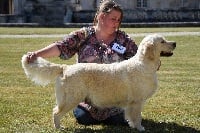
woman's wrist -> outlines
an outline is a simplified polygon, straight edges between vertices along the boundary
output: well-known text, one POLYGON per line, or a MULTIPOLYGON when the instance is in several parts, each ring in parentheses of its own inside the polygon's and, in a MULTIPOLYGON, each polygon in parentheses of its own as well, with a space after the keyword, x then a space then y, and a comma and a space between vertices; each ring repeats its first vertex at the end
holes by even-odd
POLYGON ((32 63, 38 56, 36 52, 28 52, 27 55, 27 59, 28 63, 32 63))

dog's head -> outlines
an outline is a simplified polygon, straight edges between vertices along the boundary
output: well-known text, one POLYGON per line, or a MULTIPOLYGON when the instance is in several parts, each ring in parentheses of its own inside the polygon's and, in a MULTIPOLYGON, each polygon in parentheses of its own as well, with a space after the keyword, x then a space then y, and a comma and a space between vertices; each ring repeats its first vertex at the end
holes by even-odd
POLYGON ((172 41, 168 41, 161 35, 155 34, 151 34, 153 35, 149 35, 145 37, 142 41, 139 46, 139 48, 143 54, 143 55, 152 60, 153 60, 160 57, 161 56, 172 56, 173 54, 173 50, 174 50, 176 46, 176 42, 172 41))

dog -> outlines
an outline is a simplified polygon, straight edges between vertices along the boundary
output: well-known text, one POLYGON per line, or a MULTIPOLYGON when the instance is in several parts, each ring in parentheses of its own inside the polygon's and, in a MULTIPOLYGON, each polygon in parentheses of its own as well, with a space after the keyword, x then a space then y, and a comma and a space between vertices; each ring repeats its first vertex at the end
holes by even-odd
POLYGON ((48 61, 40 57, 39 57, 32 63, 27 63, 27 55, 22 56, 22 66, 28 78, 41 85, 45 85, 55 80, 56 106, 53 110, 53 120, 55 128, 60 128, 60 120, 64 114, 72 109, 78 105, 78 104, 86 99, 90 99, 93 104, 100 107, 107 107, 116 106, 124 108, 125 112, 125 117, 128 121, 131 128, 137 128, 140 132, 145 130, 141 124, 142 118, 141 114, 144 103, 149 98, 156 92, 157 88, 157 77, 156 72, 160 65, 160 56, 172 56, 174 50, 176 46, 176 42, 172 41, 168 41, 162 36, 157 34, 153 34, 145 37, 141 42, 138 48, 138 50, 135 56, 127 60, 117 63, 107 64, 85 63, 79 63, 72 65, 67 65, 55 64, 48 61))

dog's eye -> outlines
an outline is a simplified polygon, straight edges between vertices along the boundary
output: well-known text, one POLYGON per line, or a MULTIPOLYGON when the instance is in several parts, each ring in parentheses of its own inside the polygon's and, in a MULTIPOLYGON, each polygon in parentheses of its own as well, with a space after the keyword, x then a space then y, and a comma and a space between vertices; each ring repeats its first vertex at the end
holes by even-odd
POLYGON ((165 43, 164 39, 163 41, 162 39, 161 43, 165 43))

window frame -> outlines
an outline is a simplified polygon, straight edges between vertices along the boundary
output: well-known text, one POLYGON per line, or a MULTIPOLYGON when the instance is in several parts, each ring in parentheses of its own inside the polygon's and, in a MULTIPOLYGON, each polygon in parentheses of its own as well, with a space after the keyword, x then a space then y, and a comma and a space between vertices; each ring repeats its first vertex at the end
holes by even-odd
POLYGON ((148 0, 137 0, 137 8, 147 8, 148 6, 148 0))

